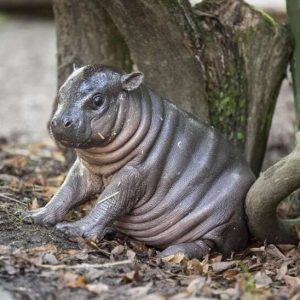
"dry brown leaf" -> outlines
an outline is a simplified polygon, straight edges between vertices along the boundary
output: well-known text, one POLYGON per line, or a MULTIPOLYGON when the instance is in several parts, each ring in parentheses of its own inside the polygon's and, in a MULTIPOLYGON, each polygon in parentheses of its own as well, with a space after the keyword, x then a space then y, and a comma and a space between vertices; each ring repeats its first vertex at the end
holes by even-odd
POLYGON ((220 254, 221 255, 217 255, 216 257, 211 258, 211 262, 213 263, 217 263, 222 261, 222 257, 224 257, 220 254))
POLYGON ((98 283, 94 284, 87 284, 86 283, 85 288, 91 292, 101 295, 99 294, 102 294, 103 292, 107 292, 109 290, 109 286, 105 284, 101 283, 98 283))
POLYGON ((0 245, 0 255, 7 255, 11 253, 12 251, 11 247, 4 245, 0 245))
POLYGON ((111 252, 111 254, 115 255, 119 255, 124 251, 125 247, 122 245, 117 245, 119 246, 114 247, 111 252))
POLYGON ((285 254, 291 250, 296 248, 296 246, 292 244, 278 244, 277 246, 280 250, 281 251, 285 254))
POLYGON ((28 249, 27 252, 28 254, 35 255, 35 254, 48 252, 55 253, 57 252, 57 249, 55 245, 51 244, 47 244, 45 245, 36 247, 28 249))
POLYGON ((151 294, 149 295, 145 296, 147 297, 140 298, 140 300, 166 300, 168 299, 164 296, 159 294, 151 294))
POLYGON ((272 279, 267 275, 265 271, 260 271, 256 273, 254 277, 255 283, 257 288, 268 287, 272 283, 272 279))
POLYGON ((289 264, 293 262, 293 260, 289 260, 284 262, 283 262, 280 268, 278 269, 277 270, 277 274, 276 279, 279 280, 283 279, 286 274, 287 276, 288 266, 289 264))
POLYGON ((163 261, 171 263, 178 264, 182 262, 185 258, 185 254, 182 252, 177 252, 174 256, 173 254, 162 258, 163 261))
POLYGON ((40 206, 38 202, 37 198, 34 198, 32 202, 28 205, 28 209, 31 210, 35 210, 39 208, 40 208, 40 206))
POLYGON ((294 260, 300 260, 300 250, 295 247, 295 248, 290 250, 287 254, 287 258, 288 257, 294 260))
POLYGON ((66 272, 64 275, 63 280, 64 286, 68 287, 77 288, 82 288, 86 286, 86 281, 84 276, 76 274, 70 272, 66 272))
POLYGON ((126 253, 126 254, 128 258, 128 259, 133 260, 135 259, 136 255, 136 254, 133 250, 129 249, 128 249, 126 253))
POLYGON ((48 178, 47 179, 47 185, 55 187, 59 187, 63 182, 65 178, 65 175, 59 175, 59 176, 48 178))
POLYGON ((201 263, 198 259, 192 259, 187 262, 187 274, 190 275, 198 275, 202 273, 203 269, 203 267, 201 263))
POLYGON ((254 253, 258 253, 263 252, 265 251, 265 247, 263 246, 259 247, 255 247, 249 248, 249 251, 254 253))
POLYGON ((186 287, 188 293, 192 295, 195 295, 196 293, 200 293, 202 289, 205 285, 206 281, 206 278, 204 277, 199 277, 190 282, 190 283, 187 288, 186 287))
POLYGON ((57 189, 57 187, 51 186, 44 186, 42 194, 42 197, 45 198, 46 201, 51 199, 54 194, 56 193, 57 189))
POLYGON ((239 270, 237 269, 231 269, 224 271, 223 274, 222 274, 224 278, 228 280, 232 280, 239 272, 239 270))
POLYGON ((21 192, 25 185, 23 181, 17 177, 12 175, 6 174, 0 174, 0 179, 1 185, 5 185, 3 186, 13 191, 17 192, 21 192))
POLYGON ((18 170, 23 170, 26 166, 29 160, 29 157, 20 155, 17 155, 11 158, 5 159, 1 162, 0 166, 0 170, 1 169, 5 167, 10 167, 14 168, 18 170))
POLYGON ((300 286, 300 279, 299 277, 295 277, 287 275, 286 276, 285 274, 284 279, 287 285, 291 287, 292 288, 294 288, 298 286, 299 284, 300 286))
POLYGON ((75 256, 83 250, 71 249, 67 249, 62 252, 58 253, 57 256, 58 260, 61 260, 69 257, 73 257, 75 256))
POLYGON ((150 283, 145 286, 141 286, 132 288, 128 290, 128 293, 130 297, 131 295, 131 299, 145 299, 142 297, 145 297, 148 293, 151 287, 152 287, 152 283, 150 283))
POLYGON ((42 263, 47 264, 53 265, 57 265, 58 263, 58 261, 56 257, 53 253, 45 253, 42 257, 42 263))
POLYGON ((130 240, 130 243, 131 247, 135 248, 133 249, 140 252, 144 252, 148 251, 148 247, 146 246, 144 242, 134 240, 130 240))
POLYGON ((139 277, 139 275, 138 271, 134 270, 132 271, 131 271, 127 273, 122 276, 122 281, 126 283, 129 283, 133 281, 137 281, 139 277))
POLYGON ((285 255, 274 245, 272 244, 268 245, 267 244, 266 250, 267 254, 268 254, 275 258, 280 259, 286 259, 285 255))
POLYGON ((213 271, 217 273, 224 272, 224 271, 229 269, 235 266, 236 266, 237 262, 238 261, 225 261, 223 262, 219 261, 221 262, 216 262, 212 264, 212 267, 213 271))

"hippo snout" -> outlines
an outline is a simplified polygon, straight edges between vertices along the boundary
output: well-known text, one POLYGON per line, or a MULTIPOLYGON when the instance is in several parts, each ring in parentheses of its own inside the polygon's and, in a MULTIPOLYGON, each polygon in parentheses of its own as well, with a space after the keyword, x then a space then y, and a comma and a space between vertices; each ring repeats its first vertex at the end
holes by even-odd
POLYGON ((54 118, 52 119, 51 124, 52 129, 63 128, 69 128, 74 127, 75 122, 74 121, 71 117, 65 117, 60 119, 54 118))
POLYGON ((81 144, 82 143, 86 140, 86 133, 83 127, 82 120, 78 120, 73 116, 68 116, 54 116, 50 123, 50 131, 55 139, 61 143, 66 146, 72 147, 72 146, 81 144))

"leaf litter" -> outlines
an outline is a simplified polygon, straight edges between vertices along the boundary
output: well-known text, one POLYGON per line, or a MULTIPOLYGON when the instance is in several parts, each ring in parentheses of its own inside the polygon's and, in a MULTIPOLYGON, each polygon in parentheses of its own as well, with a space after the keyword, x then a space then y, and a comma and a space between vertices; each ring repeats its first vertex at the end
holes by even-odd
MULTIPOLYGON (((80 238, 68 238, 54 229, 23 223, 21 215, 25 208, 36 209, 46 204, 63 181, 67 170, 62 156, 53 145, 41 143, 23 146, 0 145, 0 287, 12 293, 15 299, 68 299, 72 297, 79 299, 141 299, 148 300, 211 299, 300 299, 300 254, 299 245, 263 245, 254 241, 243 251, 234 254, 228 259, 217 253, 208 254, 203 260, 193 259, 189 260, 181 253, 163 258, 159 258, 157 250, 123 235, 111 231, 98 243, 80 238)), ((92 199, 89 205, 81 206, 68 214, 67 219, 73 220, 83 216, 92 206, 96 199, 92 199)))

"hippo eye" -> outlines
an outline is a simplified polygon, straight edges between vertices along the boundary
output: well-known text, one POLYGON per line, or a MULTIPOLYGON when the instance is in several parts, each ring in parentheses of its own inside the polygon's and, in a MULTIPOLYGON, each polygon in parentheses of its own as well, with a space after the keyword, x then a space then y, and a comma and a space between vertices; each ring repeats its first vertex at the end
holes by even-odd
POLYGON ((97 94, 95 95, 94 95, 92 99, 93 105, 97 108, 101 107, 103 105, 104 101, 104 99, 100 96, 102 95, 97 94))

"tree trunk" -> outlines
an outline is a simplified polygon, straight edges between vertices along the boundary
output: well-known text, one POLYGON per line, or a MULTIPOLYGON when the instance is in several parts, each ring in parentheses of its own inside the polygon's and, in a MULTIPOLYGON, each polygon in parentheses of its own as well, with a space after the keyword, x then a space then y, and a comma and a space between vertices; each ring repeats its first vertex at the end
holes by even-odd
POLYGON ((250 6, 241 1, 231 0, 207 0, 196 6, 195 12, 198 16, 198 22, 203 46, 200 56, 205 68, 209 108, 211 122, 244 150, 247 159, 256 175, 259 174, 264 156, 273 113, 280 87, 285 74, 292 50, 292 44, 287 30, 262 12, 255 10, 250 6))
MULTIPOLYGON (((72 72, 75 67, 91 64, 102 64, 113 65, 127 71, 131 70, 132 64, 127 46, 122 36, 106 12, 97 1, 54 0, 54 13, 56 22, 57 34, 57 84, 59 88, 65 80, 72 72)), ((66 149, 59 144, 70 164, 74 159, 74 151, 66 149)), ((56 99, 53 108, 53 112, 55 112, 57 105, 56 99)))
POLYGON ((208 110, 206 98, 205 85, 201 65, 199 59, 195 54, 199 46, 197 38, 193 33, 198 33, 190 5, 187 0, 178 0, 174 1, 160 0, 153 1, 145 0, 132 0, 128 1, 118 0, 102 0, 101 3, 108 12, 127 42, 133 60, 139 69, 145 73, 146 83, 162 96, 170 99, 187 111, 192 113, 203 120, 208 120, 208 110))
POLYGON ((71 73, 75 65, 76 67, 88 64, 102 63, 103 64, 113 65, 128 71, 131 71, 131 61, 128 49, 123 38, 105 10, 99 4, 97 1, 54 0, 54 10, 57 32, 57 57, 58 79, 58 87, 62 84, 71 73))

